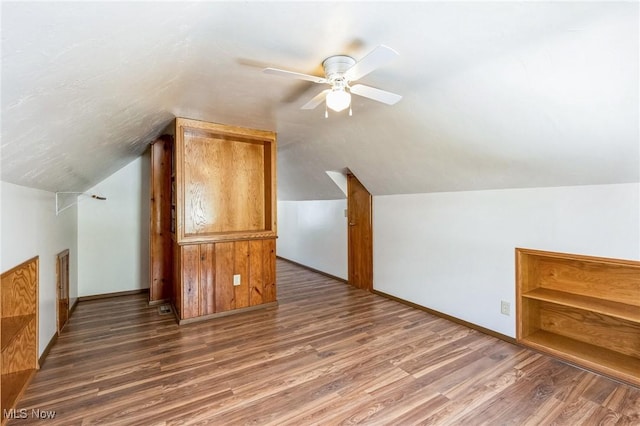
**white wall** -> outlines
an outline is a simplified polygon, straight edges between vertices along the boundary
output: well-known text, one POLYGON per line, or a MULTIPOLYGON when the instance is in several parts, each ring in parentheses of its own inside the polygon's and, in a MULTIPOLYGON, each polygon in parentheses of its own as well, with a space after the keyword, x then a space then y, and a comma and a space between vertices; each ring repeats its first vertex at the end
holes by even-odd
POLYGON ((0 237, 1 241, 0 268, 3 272, 35 256, 39 256, 39 352, 40 356, 56 332, 56 270, 57 254, 66 249, 70 249, 70 290, 71 304, 78 294, 78 281, 77 266, 78 258, 77 235, 77 207, 73 206, 56 215, 54 193, 24 187, 0 181, 1 217, 0 237))
POLYGON ((86 192, 106 197, 106 201, 90 200, 79 204, 78 211, 79 285, 79 296, 86 296, 142 289, 149 287, 149 158, 146 154, 138 158, 86 192))
POLYGON ((347 219, 343 213, 347 207, 346 199, 340 200, 286 201, 278 201, 278 228, 277 255, 327 273, 340 278, 347 279, 347 219))
POLYGON ((515 338, 515 263, 514 248, 518 247, 628 259, 640 260, 640 183, 629 184, 422 194, 374 196, 374 285, 375 289, 515 338), (511 316, 500 315, 500 300, 511 302, 511 316))

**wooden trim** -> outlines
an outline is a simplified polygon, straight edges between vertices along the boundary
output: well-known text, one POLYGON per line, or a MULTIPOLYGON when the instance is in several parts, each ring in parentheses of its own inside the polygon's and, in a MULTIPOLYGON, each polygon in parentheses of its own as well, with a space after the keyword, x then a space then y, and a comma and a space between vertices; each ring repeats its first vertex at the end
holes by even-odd
POLYGON ((52 348, 57 342, 58 338, 58 334, 56 332, 52 337, 40 356, 39 359, 39 364, 40 368, 41 368, 45 361, 49 353, 52 348))
POLYGON ((82 302, 86 301, 116 297, 131 295, 144 293, 148 293, 150 289, 146 288, 146 289, 133 290, 127 291, 108 293, 93 295, 78 297, 78 302, 82 302))
POLYGON ((278 306, 278 301, 274 302, 266 303, 263 304, 230 310, 207 315, 199 316, 182 320, 178 319, 175 307, 173 307, 174 314, 176 315, 176 319, 179 325, 183 325, 202 321, 226 316, 268 308, 278 306))
POLYGON ((466 321, 414 303, 377 290, 373 289, 373 293, 398 302, 426 312, 478 331, 491 336, 515 345, 522 346, 514 338, 466 321))
POLYGON ((517 254, 519 252, 528 255, 532 255, 556 258, 563 260, 589 261, 617 265, 630 266, 635 268, 639 268, 640 262, 637 260, 602 257, 578 254, 559 252, 546 251, 526 248, 516 247, 515 250, 517 254))
POLYGON ((314 268, 308 266, 289 259, 280 256, 276 256, 277 258, 298 266, 302 267, 313 272, 323 275, 341 282, 348 284, 348 280, 344 279, 314 268))

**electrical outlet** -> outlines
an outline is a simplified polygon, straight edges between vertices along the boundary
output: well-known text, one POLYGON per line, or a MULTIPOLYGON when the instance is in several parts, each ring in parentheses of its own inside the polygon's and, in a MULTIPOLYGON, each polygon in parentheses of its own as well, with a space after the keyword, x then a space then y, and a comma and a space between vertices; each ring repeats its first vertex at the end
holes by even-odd
POLYGON ((510 314, 510 303, 506 301, 501 301, 501 314, 509 316, 510 314))
POLYGON ((240 274, 237 274, 233 275, 233 284, 234 286, 238 286, 241 285, 241 276, 240 274))

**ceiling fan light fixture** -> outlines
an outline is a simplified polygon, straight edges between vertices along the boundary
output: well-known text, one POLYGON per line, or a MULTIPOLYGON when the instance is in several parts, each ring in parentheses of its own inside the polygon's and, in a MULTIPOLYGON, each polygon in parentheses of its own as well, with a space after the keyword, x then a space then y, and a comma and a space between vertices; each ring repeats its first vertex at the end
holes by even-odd
POLYGON ((326 99, 326 106, 334 111, 339 112, 349 107, 351 100, 351 95, 346 91, 342 88, 336 90, 332 90, 327 94, 326 99))

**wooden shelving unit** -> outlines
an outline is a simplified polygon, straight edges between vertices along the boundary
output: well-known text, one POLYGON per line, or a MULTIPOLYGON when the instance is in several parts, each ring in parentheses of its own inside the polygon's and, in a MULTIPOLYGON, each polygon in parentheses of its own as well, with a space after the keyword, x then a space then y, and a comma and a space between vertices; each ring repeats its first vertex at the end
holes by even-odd
POLYGON ((1 278, 0 293, 0 407, 2 413, 2 424, 5 420, 4 415, 5 411, 15 407, 16 403, 26 388, 32 376, 38 368, 38 258, 35 257, 2 274, 1 278))
MULTIPOLYGON (((275 263, 276 226, 276 136, 274 132, 230 126, 182 118, 177 118, 165 130, 165 134, 152 145, 152 231, 158 248, 152 245, 151 264, 163 281, 172 280, 171 297, 179 322, 199 320, 269 306, 276 303, 275 263), (171 250, 165 245, 170 234, 171 250), (161 199, 167 201, 161 207, 157 201, 161 199)), ((152 285, 160 280, 153 278, 152 285)))
POLYGON ((520 343, 589 369, 640 387, 640 262, 517 248, 516 253, 517 287, 517 338, 520 343))

